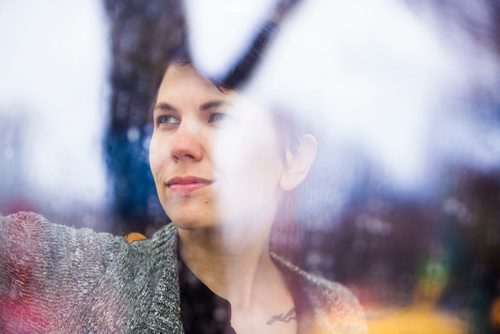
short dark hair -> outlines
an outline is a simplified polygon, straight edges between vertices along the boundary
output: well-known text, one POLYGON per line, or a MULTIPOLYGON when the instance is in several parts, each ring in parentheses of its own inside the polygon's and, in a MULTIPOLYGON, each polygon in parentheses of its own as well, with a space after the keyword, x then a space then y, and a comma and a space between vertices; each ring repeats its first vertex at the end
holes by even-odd
MULTIPOLYGON (((263 22, 260 28, 246 50, 242 53, 240 57, 230 69, 221 77, 208 77, 204 74, 202 74, 220 90, 241 90, 244 86, 251 78, 265 54, 277 31, 282 20, 301 0, 280 0, 277 4, 269 18, 263 22)), ((154 106, 156 102, 160 85, 167 68, 172 65, 181 67, 189 65, 198 71, 191 56, 189 48, 189 30, 186 21, 182 20, 178 26, 179 30, 174 41, 167 52, 164 63, 159 72, 156 80, 154 98, 149 110, 149 121, 153 122, 153 116, 154 106)), ((303 122, 299 122, 294 117, 290 117, 290 113, 275 106, 273 106, 272 118, 276 129, 279 134, 280 151, 282 156, 282 160, 286 165, 286 154, 287 150, 294 153, 298 146, 298 138, 302 134, 311 132, 309 127, 303 122)))

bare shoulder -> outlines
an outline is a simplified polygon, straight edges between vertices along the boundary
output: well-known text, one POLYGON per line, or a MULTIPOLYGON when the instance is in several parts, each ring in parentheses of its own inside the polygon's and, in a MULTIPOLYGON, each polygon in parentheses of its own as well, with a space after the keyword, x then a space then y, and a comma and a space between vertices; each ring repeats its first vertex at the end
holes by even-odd
POLYGON ((298 278, 304 293, 307 297, 314 313, 316 333, 350 333, 361 334, 367 333, 366 317, 363 309, 355 295, 342 284, 328 280, 322 277, 307 272, 296 266, 280 256, 273 254, 273 258, 278 261, 294 275, 298 278))

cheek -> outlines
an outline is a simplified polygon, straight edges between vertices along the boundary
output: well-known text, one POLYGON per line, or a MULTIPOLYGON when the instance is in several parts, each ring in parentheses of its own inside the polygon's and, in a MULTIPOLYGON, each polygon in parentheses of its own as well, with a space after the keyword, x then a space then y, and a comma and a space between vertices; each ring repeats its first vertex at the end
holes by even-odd
POLYGON ((233 220, 252 213, 276 205, 279 197, 279 184, 283 169, 275 132, 268 121, 255 119, 223 130, 217 138, 214 153, 215 163, 224 181, 220 183, 219 195, 223 216, 229 220, 233 220))
POLYGON ((161 142, 161 138, 157 135, 153 135, 150 142, 149 153, 149 160, 150 166, 155 182, 159 182, 159 179, 163 169, 168 162, 168 155, 169 149, 168 144, 161 142))
POLYGON ((215 141, 214 150, 214 155, 215 165, 222 171, 225 176, 246 176, 245 179, 252 179, 266 181, 266 183, 272 182, 282 171, 282 165, 281 156, 276 133, 270 116, 268 112, 252 105, 243 104, 240 108, 233 110, 234 120, 231 124, 220 131, 215 141))

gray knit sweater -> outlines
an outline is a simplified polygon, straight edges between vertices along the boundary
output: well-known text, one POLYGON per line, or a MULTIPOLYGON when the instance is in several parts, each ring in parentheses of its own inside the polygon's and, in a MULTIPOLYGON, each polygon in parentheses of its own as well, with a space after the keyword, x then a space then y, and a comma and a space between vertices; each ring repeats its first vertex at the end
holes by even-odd
MULTIPOLYGON (((177 230, 172 224, 166 225, 150 239, 129 244, 123 238, 104 233, 97 233, 89 229, 77 229, 51 223, 35 213, 20 213, 0 218, 0 333, 183 333, 180 311, 179 287, 177 265, 177 230)), ((308 323, 314 327, 313 333, 366 333, 364 314, 355 297, 346 289, 340 285, 309 274, 278 256, 273 254, 274 259, 282 264, 286 275, 292 275, 300 281, 313 309, 308 323)))

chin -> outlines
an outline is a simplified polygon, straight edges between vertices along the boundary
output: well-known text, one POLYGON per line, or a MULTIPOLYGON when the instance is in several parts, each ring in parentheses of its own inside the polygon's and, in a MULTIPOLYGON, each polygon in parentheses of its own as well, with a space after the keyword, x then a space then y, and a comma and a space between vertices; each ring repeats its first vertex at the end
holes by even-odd
POLYGON ((174 225, 181 229, 207 229, 217 227, 216 210, 213 201, 209 198, 207 199, 203 198, 194 200, 181 198, 181 199, 172 200, 160 199, 163 209, 174 225))
POLYGON ((206 216, 198 215, 193 217, 192 215, 174 215, 169 217, 171 218, 172 222, 177 228, 189 230, 206 229, 213 229, 218 225, 214 219, 211 219, 206 216))

